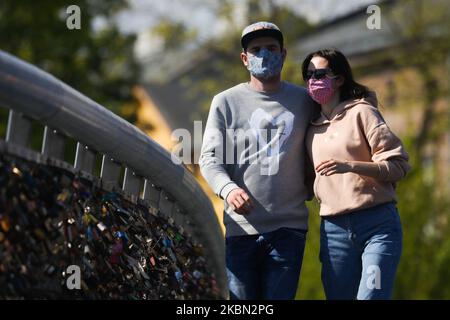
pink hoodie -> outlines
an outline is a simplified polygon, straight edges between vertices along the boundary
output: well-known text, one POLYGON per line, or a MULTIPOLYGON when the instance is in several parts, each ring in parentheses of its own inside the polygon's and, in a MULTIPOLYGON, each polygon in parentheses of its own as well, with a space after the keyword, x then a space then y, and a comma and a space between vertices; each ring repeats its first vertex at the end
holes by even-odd
POLYGON ((322 114, 318 119, 311 122, 306 139, 306 146, 314 168, 323 161, 331 159, 375 162, 379 164, 380 173, 378 179, 359 175, 354 173, 334 174, 330 176, 316 175, 314 183, 314 193, 320 204, 320 216, 327 216, 345 213, 389 202, 396 202, 395 183, 404 177, 410 169, 408 162, 408 156, 399 138, 392 133, 377 108, 376 94, 372 93, 368 98, 344 101, 335 107, 329 120, 322 114))

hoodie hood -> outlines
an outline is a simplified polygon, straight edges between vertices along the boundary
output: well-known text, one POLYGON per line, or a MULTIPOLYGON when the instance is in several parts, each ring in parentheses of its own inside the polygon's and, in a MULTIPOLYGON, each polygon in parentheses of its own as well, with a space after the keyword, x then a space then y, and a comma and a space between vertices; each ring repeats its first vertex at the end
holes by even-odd
POLYGON ((369 91, 368 96, 364 98, 358 99, 352 99, 344 101, 338 104, 333 110, 329 119, 321 112, 319 118, 310 122, 312 123, 310 124, 318 126, 332 122, 337 121, 343 117, 347 110, 361 104, 363 104, 378 108, 378 100, 375 91, 369 91))

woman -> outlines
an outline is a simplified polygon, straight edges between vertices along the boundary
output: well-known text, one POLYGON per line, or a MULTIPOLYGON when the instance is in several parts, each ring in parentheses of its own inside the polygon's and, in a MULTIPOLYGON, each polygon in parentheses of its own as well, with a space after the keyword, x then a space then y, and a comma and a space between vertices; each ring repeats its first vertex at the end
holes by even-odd
POLYGON ((321 236, 320 257, 322 265, 322 281, 327 299, 387 299, 391 298, 395 276, 401 253, 402 243, 402 229, 396 206, 395 184, 409 172, 408 156, 400 141, 390 130, 377 108, 376 94, 354 81, 349 63, 342 53, 333 49, 326 49, 309 54, 304 61, 302 67, 303 78, 307 83, 309 95, 320 105, 321 112, 319 117, 310 124, 306 139, 308 153, 315 170, 314 193, 320 204, 321 226, 321 236))

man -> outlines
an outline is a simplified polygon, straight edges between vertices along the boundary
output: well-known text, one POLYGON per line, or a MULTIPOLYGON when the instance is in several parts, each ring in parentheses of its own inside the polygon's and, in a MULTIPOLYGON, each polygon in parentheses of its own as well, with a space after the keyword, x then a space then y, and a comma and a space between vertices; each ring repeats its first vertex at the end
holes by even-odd
POLYGON ((287 54, 281 32, 275 24, 267 22, 258 22, 243 29, 241 41, 242 47, 241 60, 250 72, 250 82, 240 84, 217 95, 213 99, 206 126, 200 159, 201 173, 217 195, 225 200, 224 221, 226 229, 226 259, 228 279, 231 299, 294 299, 301 269, 307 229, 308 212, 304 201, 310 198, 305 183, 305 162, 304 135, 313 113, 313 104, 305 89, 281 80, 281 70, 287 54))

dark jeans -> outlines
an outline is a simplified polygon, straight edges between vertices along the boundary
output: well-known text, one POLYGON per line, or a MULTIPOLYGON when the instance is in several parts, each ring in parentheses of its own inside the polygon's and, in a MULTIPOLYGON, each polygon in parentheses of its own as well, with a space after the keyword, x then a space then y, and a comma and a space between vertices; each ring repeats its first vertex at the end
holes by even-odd
POLYGON ((306 231, 289 228, 281 228, 274 231, 257 235, 250 235, 226 237, 226 258, 228 281, 230 292, 230 299, 234 300, 263 299, 282 299, 286 300, 295 298, 302 262, 306 238, 306 231))
POLYGON ((397 268, 401 254, 402 246, 402 230, 399 216, 395 204, 389 203, 351 213, 321 219, 321 242, 320 257, 322 264, 322 281, 327 299, 390 299, 391 297, 397 268))

